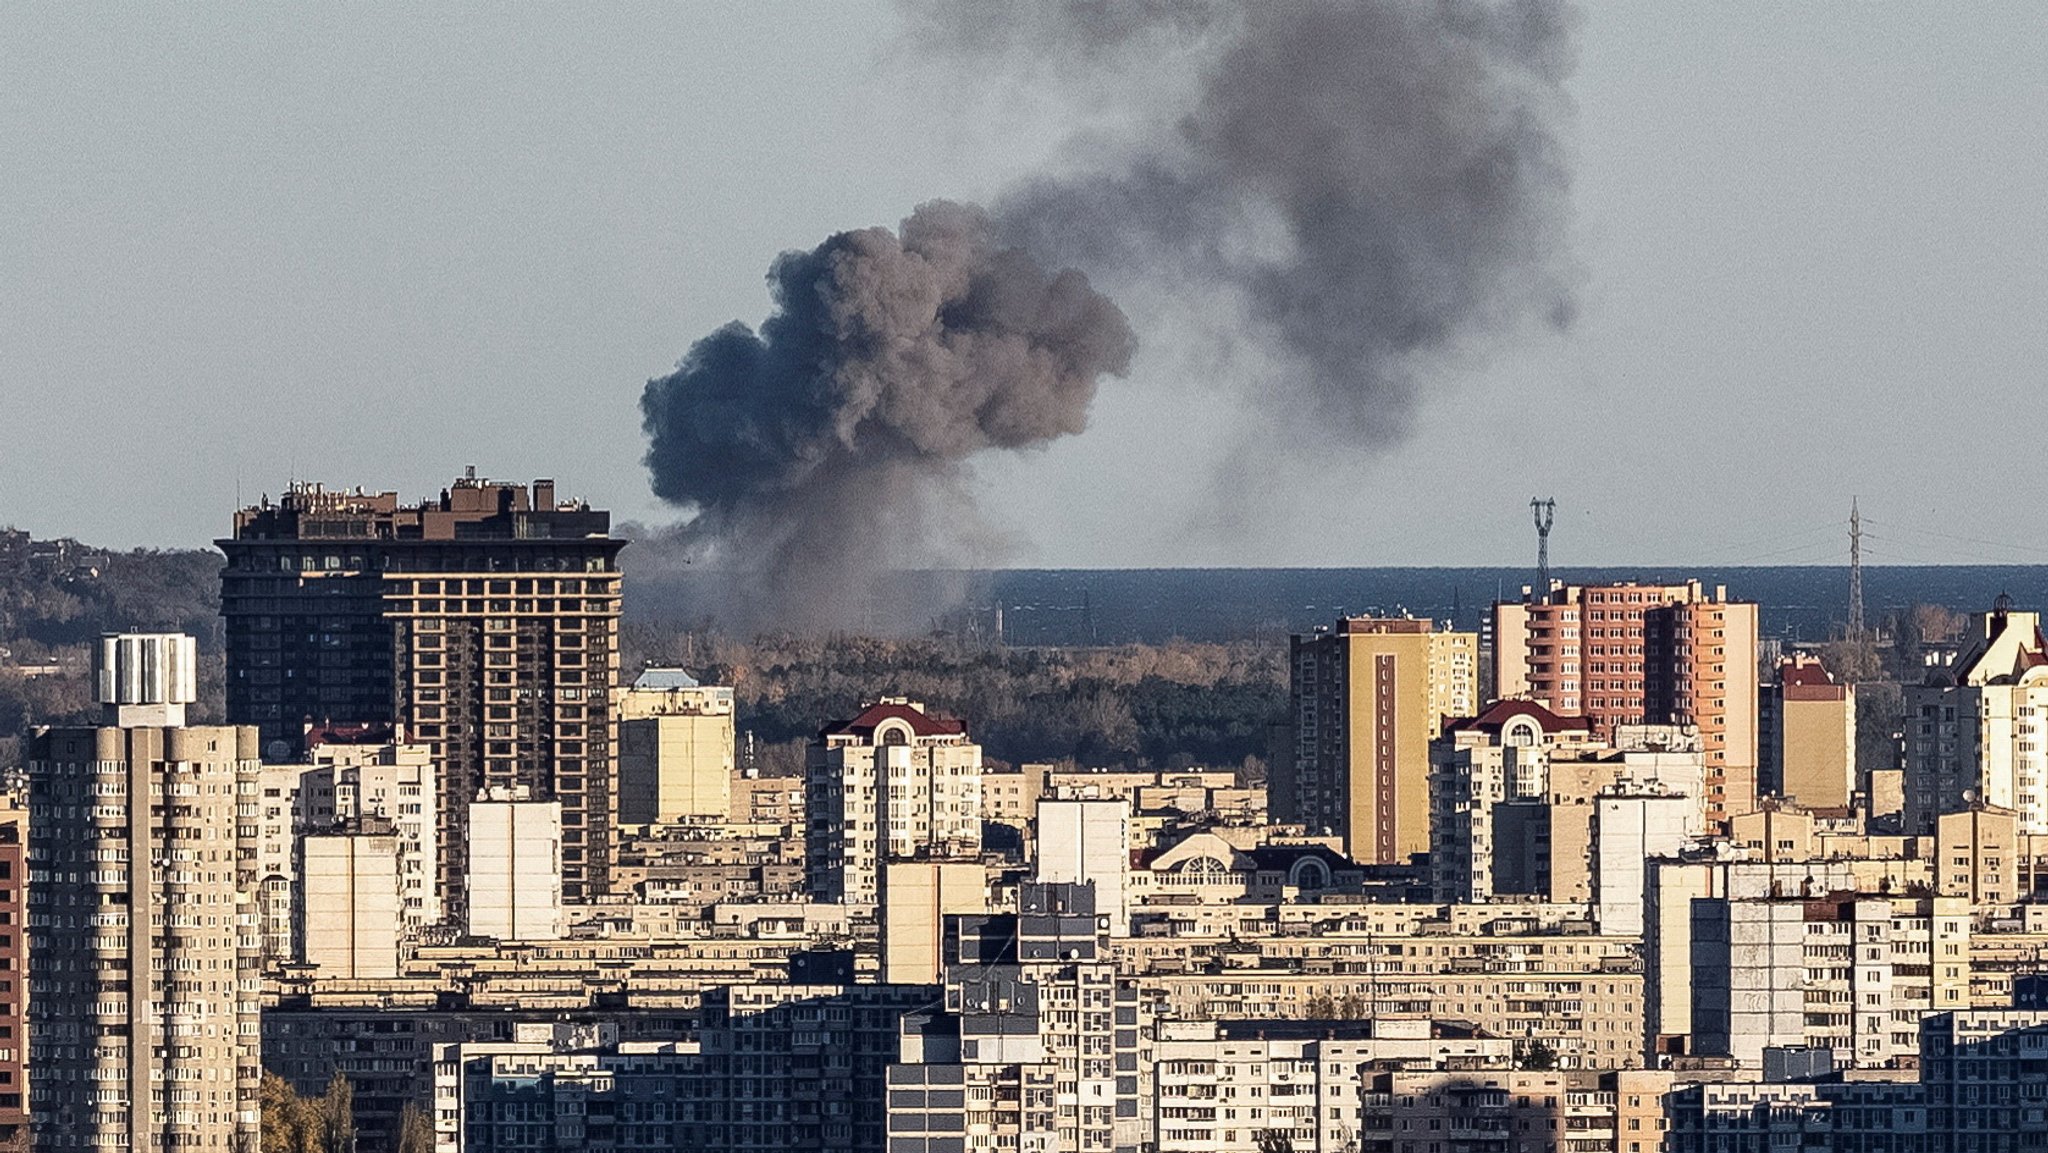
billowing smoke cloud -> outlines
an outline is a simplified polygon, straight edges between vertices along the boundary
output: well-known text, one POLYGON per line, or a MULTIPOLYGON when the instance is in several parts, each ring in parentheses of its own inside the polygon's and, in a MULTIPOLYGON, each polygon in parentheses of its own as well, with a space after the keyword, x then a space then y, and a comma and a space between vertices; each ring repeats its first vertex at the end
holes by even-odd
POLYGON ((1557 0, 1046 0, 902 0, 918 45, 959 63, 961 76, 1007 75, 1044 88, 1086 83, 1134 106, 1115 128, 1095 118, 1053 171, 1004 192, 988 211, 954 204, 925 205, 894 236, 882 228, 851 232, 778 260, 770 274, 777 310, 757 335, 737 323, 697 343, 674 375, 651 382, 643 399, 655 492, 699 512, 685 538, 769 579, 763 587, 845 621, 823 590, 861 587, 870 573, 930 555, 934 530, 975 524, 961 482, 967 462, 984 449, 1019 449, 1082 431, 1098 377, 1124 372, 1134 346, 1123 315, 1074 268, 1134 299, 1198 300, 1208 326, 1276 367, 1235 382, 1251 428, 1283 435, 1293 452, 1387 442, 1404 434, 1436 362, 1534 320, 1563 325, 1571 314, 1566 171, 1558 135, 1570 109, 1561 87, 1570 65, 1570 16, 1557 0))
POLYGON ((1571 318, 1567 175, 1558 130, 1570 111, 1562 86, 1570 68, 1570 15, 1556 0, 1260 0, 1065 0, 1022 7, 990 0, 912 0, 911 13, 927 42, 982 59, 1008 59, 1035 75, 1188 67, 1195 77, 1171 130, 1120 140, 1089 137, 1078 170, 1035 180, 999 201, 997 211, 1013 238, 1050 259, 1074 259, 1120 292, 1129 284, 1205 287, 1229 296, 1251 323, 1242 339, 1263 344, 1284 369, 1253 382, 1258 409, 1285 422, 1287 433, 1384 442, 1403 434, 1433 356, 1514 328, 1527 318, 1560 326, 1571 318))
POLYGON ((987 213, 973 206, 936 201, 920 206, 896 231, 872 228, 836 234, 812 251, 782 254, 769 272, 775 310, 757 333, 736 321, 696 343, 672 375, 650 382, 641 400, 656 495, 696 510, 684 542, 727 569, 747 574, 722 599, 739 616, 804 623, 862 621, 876 574, 892 567, 932 562, 933 539, 954 541, 979 531, 959 483, 964 460, 986 449, 1023 449, 1083 430, 1099 376, 1125 372, 1134 347, 1124 314, 1075 270, 1047 271, 1026 251, 999 243, 987 213), (745 587, 763 594, 757 604, 733 603, 745 587))

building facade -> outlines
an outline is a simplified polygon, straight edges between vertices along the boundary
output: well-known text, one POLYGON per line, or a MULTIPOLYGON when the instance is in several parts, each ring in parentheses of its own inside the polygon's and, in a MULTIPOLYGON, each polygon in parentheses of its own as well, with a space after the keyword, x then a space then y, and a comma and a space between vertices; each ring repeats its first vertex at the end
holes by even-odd
POLYGON ((184 726, 185 705, 193 699, 193 641, 185 636, 126 635, 102 641, 95 677, 106 723, 97 728, 52 728, 35 737, 29 752, 31 847, 29 885, 31 1102, 37 1149, 255 1150, 258 1130, 260 937, 255 900, 256 803, 259 735, 252 726, 184 726))
MULTIPOLYGON (((467 836, 468 802, 485 787, 521 785, 564 805, 564 889, 577 900, 607 892, 615 803, 612 793, 615 731, 609 698, 616 678, 620 582, 616 560, 624 542, 609 535, 609 513, 557 499, 551 480, 528 486, 479 480, 472 471, 433 500, 401 506, 396 493, 335 492, 297 484, 280 499, 238 511, 232 536, 216 542, 228 558, 221 583, 228 659, 227 706, 231 722, 256 725, 273 761, 301 752, 308 722, 402 724, 412 739, 426 746, 439 774, 439 843, 459 846, 467 836)), ((463 853, 442 854, 439 887, 444 901, 459 901, 463 853)))
POLYGON ((1801 652, 1779 663, 1775 683, 1762 690, 1759 718, 1760 734, 1759 794, 1796 802, 1808 808, 1849 806, 1858 790, 1856 768, 1856 699, 1854 686, 1837 680, 1816 657, 1801 652))
POLYGON ((1293 637, 1290 646, 1290 704, 1293 721, 1292 755, 1276 767, 1271 799, 1277 819, 1331 831, 1357 861, 1396 864, 1429 850, 1429 744, 1441 731, 1446 718, 1473 715, 1478 701, 1476 635, 1437 631, 1429 620, 1402 618, 1345 618, 1327 632, 1293 637))
POLYGON ((1558 712, 1589 717, 1597 736, 1611 736, 1617 725, 1680 724, 1698 729, 1709 777, 1707 801, 1710 819, 1717 821, 1755 807, 1757 754, 1757 605, 1729 600, 1724 588, 1706 591, 1698 581, 1674 585, 1556 586, 1545 594, 1495 605, 1495 697, 1529 697, 1558 712))
POLYGON ((723 821, 731 818, 731 779, 735 766, 734 696, 730 686, 705 686, 679 669, 649 667, 630 686, 615 693, 615 711, 619 722, 618 818, 621 825, 668 825, 688 820, 723 821))
POLYGON ((2048 834, 2048 640, 2043 640, 2038 613, 2015 611, 2002 601, 1994 611, 1972 616, 1967 645, 1952 665, 1931 667, 1927 683, 1906 689, 1905 821, 1908 833, 1932 833, 1939 814, 1966 811, 1978 803, 2014 810, 2025 834, 2048 834))
POLYGON ((563 811, 560 802, 536 800, 521 788, 489 789, 471 804, 471 833, 466 848, 469 857, 466 929, 471 936, 507 941, 545 941, 564 936, 563 811))
POLYGON ((981 845, 981 751, 958 722, 929 714, 921 703, 886 697, 850 720, 827 727, 808 749, 806 771, 808 829, 806 844, 810 891, 815 899, 872 908, 878 900, 881 863, 920 856, 977 858, 981 845))

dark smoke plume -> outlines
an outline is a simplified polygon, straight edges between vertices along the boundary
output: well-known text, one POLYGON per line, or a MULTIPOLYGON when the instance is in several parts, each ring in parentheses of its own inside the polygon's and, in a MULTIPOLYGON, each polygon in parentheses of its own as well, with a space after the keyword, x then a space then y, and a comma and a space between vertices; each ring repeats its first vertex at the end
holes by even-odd
POLYGON ((1189 67, 1194 78, 1171 130, 1124 140, 1090 138, 1076 171, 1034 180, 996 203, 1010 237, 1050 259, 1074 260, 1119 292, 1192 284, 1223 292, 1253 324, 1245 336, 1277 354, 1283 371, 1257 380, 1251 402, 1297 432, 1384 442, 1402 435, 1432 357, 1531 320, 1562 326, 1571 316, 1567 173, 1558 131, 1570 110, 1562 86, 1570 67, 1570 13, 1556 0, 1178 0, 1064 0, 1021 6, 995 0, 910 0, 909 9, 924 42, 982 61, 1009 61, 1036 82, 1135 67, 1144 76, 1189 67))
POLYGON ((1398 439, 1439 362, 1533 320, 1563 325, 1572 313, 1563 146, 1571 17, 1557 0, 902 0, 917 45, 955 63, 962 86, 1000 76, 1053 93, 1092 85, 1131 105, 1119 128, 1095 126, 1067 149, 1065 167, 1006 191, 989 209, 927 204, 901 226, 838 234, 812 252, 784 254, 769 274, 778 309, 757 334, 736 323, 698 342, 673 375, 650 382, 642 402, 655 492, 696 512, 683 544, 762 578, 742 583, 776 599, 775 608, 853 624, 845 609, 880 570, 933 561, 934 538, 975 529, 962 481, 967 460, 984 449, 1029 447, 1082 431, 1098 377, 1125 371, 1133 343, 1124 317, 1076 268, 1130 300, 1156 305, 1257 354, 1261 369, 1235 381, 1248 438, 1237 455, 1274 465, 1271 436, 1298 454, 1398 439))
POLYGON ((641 401, 656 495, 696 510, 682 543, 736 576, 723 598, 729 613, 761 621, 864 623, 875 575, 891 568, 934 563, 933 544, 976 534, 970 502, 958 488, 964 460, 985 449, 1023 449, 1083 430, 1099 376, 1125 372, 1134 344, 1125 315, 1075 270, 1047 271, 1026 251, 1000 243, 985 212, 972 206, 936 201, 920 206, 896 231, 872 228, 836 234, 812 251, 784 253, 769 275, 775 310, 756 333, 737 321, 698 341, 672 375, 650 381, 641 401))

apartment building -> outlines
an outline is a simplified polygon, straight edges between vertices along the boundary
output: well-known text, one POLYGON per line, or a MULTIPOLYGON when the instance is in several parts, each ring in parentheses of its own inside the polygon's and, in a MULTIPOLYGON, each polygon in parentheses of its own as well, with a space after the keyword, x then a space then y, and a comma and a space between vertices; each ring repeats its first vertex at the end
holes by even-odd
POLYGON ((806 783, 808 826, 806 853, 810 890, 817 899, 871 908, 877 903, 881 862, 920 856, 974 858, 981 848, 981 752, 958 721, 931 715, 920 702, 885 697, 852 719, 827 726, 808 750, 806 783))
POLYGON ((298 775, 297 828, 310 833, 371 820, 388 822, 398 840, 402 917, 408 932, 442 922, 443 908, 436 882, 441 870, 438 776, 430 748, 424 744, 392 739, 393 733, 326 729, 309 732, 305 770, 298 775))
POLYGON ((1120 974, 1108 955, 1107 917, 1097 915, 1092 885, 1025 883, 1018 894, 1016 912, 957 918, 948 935, 950 945, 943 1011, 920 1013, 904 1022, 903 1060, 888 1069, 890 1153, 941 1153, 949 1149, 1015 1149, 1028 1153, 1080 1150, 1138 1153, 1150 1144, 1153 1062, 1148 1042, 1153 1018, 1137 982, 1120 974))
POLYGON ((29 1119, 28 1052, 29 1034, 28 1000, 31 958, 28 952, 29 811, 10 799, 0 799, 0 1147, 19 1147, 27 1143, 29 1119))
POLYGON ((1429 746, 1448 718, 1474 715, 1479 701, 1476 634, 1438 631, 1431 621, 1406 618, 1344 618, 1328 630, 1290 639, 1290 702, 1293 724, 1292 756, 1276 766, 1269 797, 1275 819, 1326 831, 1339 838, 1347 855, 1364 862, 1398 864, 1430 849, 1429 746))
POLYGON ((1495 814, 1510 802, 1540 802, 1549 792, 1548 760, 1554 747, 1591 744, 1590 724, 1582 718, 1563 718, 1540 705, 1524 700, 1497 700, 1479 715, 1450 721, 1441 736, 1430 743, 1431 855, 1432 889, 1437 900, 1449 902, 1485 902, 1495 897, 1495 814))
POLYGON ((764 1153, 795 1149, 829 1149, 857 1153, 894 1153, 887 1118, 885 1075, 900 1051, 900 1026, 907 1013, 932 1003, 939 990, 928 986, 739 985, 708 993, 697 1035, 689 1040, 628 1040, 606 1022, 529 1022, 505 1040, 447 1042, 438 1046, 433 1077, 437 1153, 481 1153, 511 1148, 564 1148, 606 1153, 652 1149, 712 1149, 764 1153))
POLYGON ((1905 821, 1908 833, 1932 834, 1939 814, 1968 810, 1977 803, 2015 811, 2023 834, 2048 834, 2048 640, 2043 640, 2038 613, 2015 611, 2003 597, 1993 611, 1972 616, 1966 646, 1953 664, 1932 666, 1925 684, 1906 689, 1905 821))
POLYGON ((1154 1046, 1154 1147, 1198 1153, 1261 1153, 1283 1144, 1301 1153, 1338 1153, 1358 1149, 1367 1132, 1363 1115, 1375 1069, 1447 1070, 1462 1073, 1513 1068, 1514 1043, 1469 1027, 1426 1019, 1338 1020, 1159 1021, 1154 1046))
POLYGON ((251 726, 185 726, 185 710, 196 697, 196 647, 189 636, 126 633, 104 638, 95 649, 95 685, 104 716, 100 727, 48 728, 33 739, 28 754, 30 826, 28 885, 30 1100, 38 1149, 253 1149, 258 1129, 258 1004, 261 946, 255 898, 257 731, 251 726))
MULTIPOLYGON (((551 480, 527 486, 478 479, 472 470, 432 500, 403 505, 395 492, 332 491, 309 483, 236 513, 233 535, 216 542, 228 558, 221 582, 228 662, 227 707, 231 722, 258 725, 268 759, 280 762, 303 751, 308 723, 403 725, 409 739, 427 747, 439 777, 436 813, 440 845, 460 846, 467 837, 468 803, 482 788, 522 785, 564 807, 564 891, 575 901, 606 893, 613 836, 615 728, 609 695, 616 682, 620 585, 616 559, 625 542, 609 535, 609 513, 557 498, 551 480)), ((458 914, 465 853, 441 853, 438 890, 451 915, 458 914)))
POLYGON ((1817 656, 1801 652, 1779 662, 1774 683, 1765 686, 1760 693, 1759 795, 1795 802, 1809 808, 1847 807, 1857 793, 1855 686, 1837 680, 1817 656))
POLYGON ((1594 737, 1586 720, 1561 718, 1531 701, 1496 701, 1483 716, 1456 723, 1432 745, 1432 888, 1438 900, 1476 902, 1511 897, 1563 902, 1607 901, 1608 914, 1625 918, 1617 932, 1640 932, 1628 910, 1640 899, 1639 869, 1645 858, 1706 834, 1706 769, 1698 737, 1689 727, 1616 725, 1610 740, 1594 737))
POLYGON ((1920 1021, 1933 1012, 1969 1008, 1971 916, 1967 900, 1936 897, 1899 897, 1838 891, 1800 896, 1693 899, 1690 959, 1694 1039, 1699 1053, 1729 1057, 1745 1067, 1760 1067, 1765 1049, 1778 1046, 1828 1049, 1840 1068, 1900 1067, 1917 1057, 1920 1021))
POLYGON ((561 802, 537 800, 522 787, 488 789, 472 803, 466 884, 467 931, 471 936, 506 941, 544 941, 563 937, 565 928, 563 863, 564 813, 561 802))
POLYGON ((1775 1153, 1787 1149, 1826 1149, 1843 1153, 2011 1153, 2048 1147, 2048 1014, 2008 1009, 1931 1013, 1918 1024, 1920 1064, 1916 1076, 1901 1074, 1883 1080, 1827 1077, 1793 1081, 1737 1081, 1678 1086, 1668 1097, 1670 1153, 1775 1153))
POLYGON ((735 767, 734 695, 731 686, 706 686, 678 668, 650 666, 628 687, 614 692, 614 709, 619 725, 618 764, 618 818, 620 825, 671 825, 686 821, 728 821, 732 815, 731 780, 735 767))
POLYGON ((1697 580, 1674 585, 1557 586, 1541 595, 1495 605, 1495 698, 1528 697, 1561 714, 1587 716, 1597 737, 1611 737, 1616 726, 1647 723, 1689 725, 1699 731, 1708 777, 1708 818, 1718 822, 1755 806, 1758 751, 1757 605, 1729 600, 1723 587, 1708 592, 1697 580))
POLYGON ((294 922, 294 961, 310 968, 321 977, 342 980, 398 977, 406 935, 401 840, 390 823, 371 816, 300 837, 297 842, 299 894, 294 922))

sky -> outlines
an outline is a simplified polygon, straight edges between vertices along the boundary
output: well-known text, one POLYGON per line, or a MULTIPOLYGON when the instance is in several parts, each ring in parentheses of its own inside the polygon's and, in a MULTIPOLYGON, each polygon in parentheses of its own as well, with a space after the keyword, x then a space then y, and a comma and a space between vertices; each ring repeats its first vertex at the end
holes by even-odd
MULTIPOLYGON (((698 338, 726 321, 762 319, 768 261, 845 228, 894 223, 927 198, 983 198, 1051 166, 1092 113, 1087 90, 1027 93, 929 60, 885 1, 518 7, 281 6, 8 8, 0 29, 0 524, 118 546, 195 547, 225 532, 234 508, 299 479, 431 495, 468 465, 502 480, 546 476, 625 520, 674 522, 648 487, 637 399, 698 338)), ((977 559, 1032 566, 1525 564, 1533 550, 1529 497, 1556 498, 1555 565, 1841 563, 1851 496, 1866 514, 1869 563, 2048 562, 2036 509, 2048 504, 2039 430, 2048 347, 2048 24, 2032 4, 1597 4, 1580 8, 1568 140, 1580 311, 1567 331, 1525 331, 1459 363, 1436 366, 1405 442, 1348 453, 1233 455, 1231 394, 1200 379, 1216 365, 1135 315, 1140 348, 1129 378, 1104 382, 1086 432, 1041 450, 978 459, 973 487, 1008 551, 977 559)))

